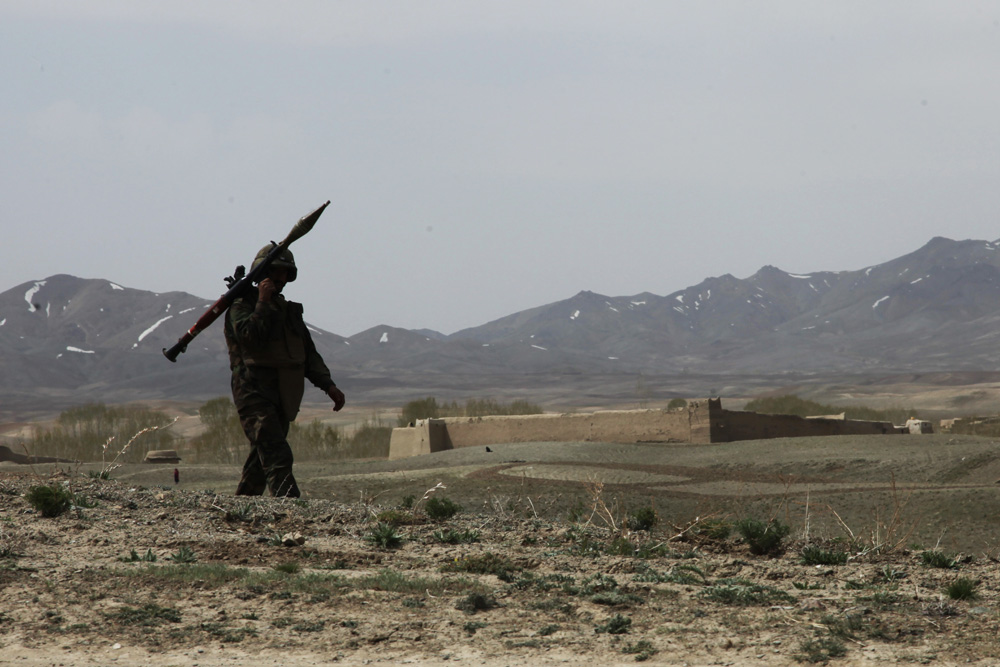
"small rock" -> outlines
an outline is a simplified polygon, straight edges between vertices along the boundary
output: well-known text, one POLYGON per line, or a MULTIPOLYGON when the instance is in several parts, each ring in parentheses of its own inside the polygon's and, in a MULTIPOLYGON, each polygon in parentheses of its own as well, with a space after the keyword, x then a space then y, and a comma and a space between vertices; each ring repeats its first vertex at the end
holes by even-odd
POLYGON ((119 643, 115 643, 112 647, 113 650, 117 650, 122 648, 122 645, 119 643))
POLYGON ((295 533, 288 533, 282 536, 282 544, 289 547, 300 546, 305 543, 306 539, 302 534, 297 532, 295 533))

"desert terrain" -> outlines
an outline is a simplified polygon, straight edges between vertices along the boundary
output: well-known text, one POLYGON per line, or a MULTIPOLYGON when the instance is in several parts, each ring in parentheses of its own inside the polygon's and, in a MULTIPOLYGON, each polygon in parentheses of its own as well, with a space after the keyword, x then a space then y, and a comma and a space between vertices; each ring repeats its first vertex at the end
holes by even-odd
POLYGON ((915 664, 997 664, 1000 660, 1000 575, 996 561, 1000 552, 1000 454, 990 438, 937 434, 767 440, 711 445, 571 443, 525 443, 449 451, 400 461, 357 461, 297 464, 296 473, 305 496, 297 501, 232 497, 239 471, 233 466, 122 466, 102 480, 100 463, 0 467, 0 664, 149 664, 153 665, 310 664, 664 664, 668 665, 915 664), (746 519, 778 522, 789 530, 773 553, 757 554, 735 526, 746 519), (43 517, 25 498, 30 488, 53 483, 73 493, 73 508, 54 518, 43 517), (462 507, 450 518, 433 511, 442 504, 462 507))

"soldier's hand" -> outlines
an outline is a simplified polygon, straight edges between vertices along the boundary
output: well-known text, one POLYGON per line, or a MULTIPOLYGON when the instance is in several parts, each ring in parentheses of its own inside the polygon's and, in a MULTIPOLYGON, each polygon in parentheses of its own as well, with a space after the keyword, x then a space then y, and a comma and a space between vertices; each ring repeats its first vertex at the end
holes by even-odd
POLYGON ((267 303, 271 301, 273 296, 277 291, 277 287, 271 279, 272 278, 266 278, 258 283, 258 299, 260 302, 267 303))
POLYGON ((334 402, 334 411, 339 411, 344 407, 346 400, 344 393, 335 385, 331 385, 327 391, 328 395, 334 402))

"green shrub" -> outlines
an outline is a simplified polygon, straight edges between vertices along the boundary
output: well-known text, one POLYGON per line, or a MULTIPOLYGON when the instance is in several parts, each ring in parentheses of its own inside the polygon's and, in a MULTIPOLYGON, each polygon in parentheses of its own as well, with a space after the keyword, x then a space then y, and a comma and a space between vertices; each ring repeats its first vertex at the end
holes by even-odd
POLYGON ((489 552, 483 553, 452 561, 441 568, 444 572, 462 572, 478 574, 492 574, 505 581, 511 580, 514 572, 520 569, 507 557, 489 552))
POLYGON ((456 608, 469 614, 473 614, 479 611, 487 611, 496 607, 497 603, 493 597, 477 592, 473 592, 464 597, 456 604, 456 608))
POLYGON ((655 509, 651 506, 638 509, 632 512, 626 519, 625 523, 627 528, 634 531, 649 531, 657 525, 659 518, 655 509))
POLYGON ((463 509, 460 505, 445 497, 433 496, 426 501, 424 506, 424 510, 431 519, 435 521, 443 521, 451 518, 463 509))
POLYGON ((667 410, 674 410, 679 409, 686 408, 688 404, 686 400, 678 397, 670 400, 666 407, 667 410))
POLYGON ((772 555, 779 554, 783 549, 782 543, 784 539, 790 533, 790 528, 776 520, 772 519, 766 523, 754 518, 745 518, 737 521, 735 525, 736 529, 748 544, 751 552, 756 555, 772 555))
POLYGON ((74 496, 68 489, 57 483, 30 487, 25 497, 29 504, 45 517, 51 518, 59 516, 69 510, 73 505, 74 496))
POLYGON ((615 614, 606 621, 606 623, 595 626, 595 632, 600 633, 604 633, 616 635, 627 633, 631 627, 632 619, 620 614, 615 614))

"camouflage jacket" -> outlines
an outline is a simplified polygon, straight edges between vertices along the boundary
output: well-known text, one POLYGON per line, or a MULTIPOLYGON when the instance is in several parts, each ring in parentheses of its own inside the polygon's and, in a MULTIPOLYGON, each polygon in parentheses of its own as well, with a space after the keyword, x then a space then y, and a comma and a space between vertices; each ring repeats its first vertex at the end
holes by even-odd
POLYGON ((233 376, 233 394, 237 406, 263 400, 281 405, 287 419, 293 420, 298 411, 304 389, 304 378, 325 392, 334 384, 328 368, 316 349, 303 319, 302 304, 288 301, 277 293, 270 303, 258 303, 256 288, 243 297, 236 300, 227 313, 224 330, 233 376))

